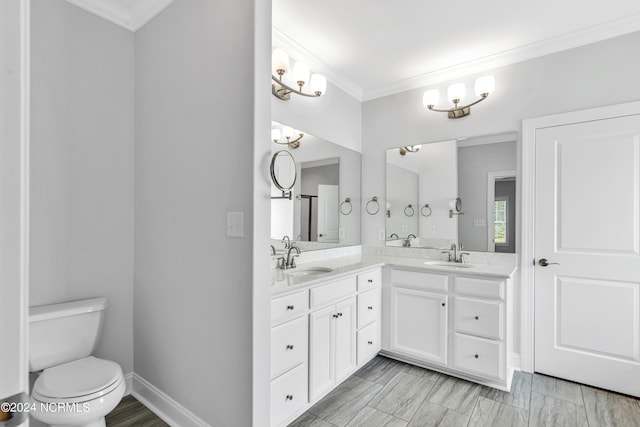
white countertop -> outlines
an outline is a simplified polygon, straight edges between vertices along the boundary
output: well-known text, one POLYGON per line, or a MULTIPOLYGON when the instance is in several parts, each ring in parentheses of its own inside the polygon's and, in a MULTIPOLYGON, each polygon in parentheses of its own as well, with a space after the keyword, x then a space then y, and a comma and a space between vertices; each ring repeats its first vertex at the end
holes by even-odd
POLYGON ((392 266, 405 267, 441 273, 458 274, 503 278, 508 278, 512 277, 517 267, 512 265, 468 263, 462 265, 471 267, 467 268, 460 267, 460 264, 443 262, 442 260, 423 258, 409 258, 386 256, 357 255, 328 259, 320 261, 299 264, 297 268, 290 270, 272 269, 271 278, 271 294, 274 295, 308 287, 325 280, 351 275, 355 272, 381 266, 392 266), (316 267, 332 268, 331 272, 301 276, 295 276, 287 274, 288 271, 302 270, 316 267), (445 265, 426 265, 425 262, 432 262, 445 265))

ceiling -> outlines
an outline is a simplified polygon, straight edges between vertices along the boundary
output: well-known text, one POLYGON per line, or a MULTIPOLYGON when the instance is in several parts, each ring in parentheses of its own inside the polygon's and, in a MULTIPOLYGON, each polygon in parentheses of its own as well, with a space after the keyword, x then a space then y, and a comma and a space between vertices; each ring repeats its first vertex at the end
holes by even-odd
POLYGON ((273 0, 273 45, 284 49, 294 58, 307 62, 314 71, 325 74, 331 82, 360 100, 367 100, 483 72, 498 67, 640 30, 640 0, 558 0, 516 1, 500 0, 437 2, 426 0, 314 0, 273 0))
POLYGON ((67 2, 99 16, 125 28, 132 31, 136 31, 172 3, 175 0, 66 0, 67 2))

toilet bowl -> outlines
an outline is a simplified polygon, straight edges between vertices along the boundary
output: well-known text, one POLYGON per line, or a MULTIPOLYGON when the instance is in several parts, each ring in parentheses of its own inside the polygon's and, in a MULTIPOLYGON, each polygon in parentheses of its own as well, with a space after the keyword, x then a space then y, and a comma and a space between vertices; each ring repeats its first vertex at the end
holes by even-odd
POLYGON ((101 298, 30 308, 30 371, 37 372, 38 376, 32 388, 30 400, 31 416, 37 420, 55 427, 73 426, 88 427, 105 427, 105 416, 117 406, 124 394, 126 386, 121 367, 115 362, 90 356, 97 343, 102 325, 103 312, 106 308, 106 299, 101 298))

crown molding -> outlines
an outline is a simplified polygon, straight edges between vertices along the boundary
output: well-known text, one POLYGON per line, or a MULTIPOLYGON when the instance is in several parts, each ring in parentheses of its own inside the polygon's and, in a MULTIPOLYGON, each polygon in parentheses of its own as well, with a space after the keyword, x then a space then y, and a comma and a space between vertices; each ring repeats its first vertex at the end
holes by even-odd
POLYGON ((139 29, 173 2, 175 0, 135 0, 129 8, 115 1, 105 0, 66 0, 67 2, 80 8, 103 18, 115 24, 134 32, 139 29))
POLYGON ((291 57, 304 62, 314 71, 324 75, 328 81, 359 101, 363 101, 363 89, 346 77, 341 74, 335 72, 325 63, 298 43, 293 40, 275 26, 272 26, 272 43, 274 47, 279 47, 289 54, 291 57))
POLYGON ((364 90, 362 101, 366 101, 410 90, 437 84, 469 76, 475 74, 486 72, 493 69, 574 48, 638 31, 640 31, 640 15, 632 15, 627 17, 576 31, 491 55, 475 60, 430 72, 394 83, 364 90))

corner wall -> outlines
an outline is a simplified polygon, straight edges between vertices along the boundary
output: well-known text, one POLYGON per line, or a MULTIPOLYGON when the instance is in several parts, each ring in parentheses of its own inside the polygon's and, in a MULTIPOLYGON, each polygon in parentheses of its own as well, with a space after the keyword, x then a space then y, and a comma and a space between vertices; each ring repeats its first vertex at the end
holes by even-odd
MULTIPOLYGON (((136 373, 212 426, 248 426, 252 424, 252 386, 258 387, 263 383, 253 384, 253 343, 261 343, 253 334, 253 297, 259 309, 267 305, 266 295, 253 289, 253 236, 254 217, 254 184, 265 174, 253 172, 255 159, 254 92, 255 75, 254 64, 256 5, 252 0, 241 0, 228 3, 205 0, 181 0, 173 3, 135 34, 136 58, 135 248, 134 347, 136 373), (244 211, 244 238, 226 237, 226 211, 244 211)), ((268 245, 264 244, 264 260, 255 264, 265 267, 265 277, 268 245)), ((268 139, 269 127, 262 117, 264 135, 268 139)), ((260 408, 269 407, 265 402, 255 404, 260 408)), ((257 240, 269 238, 266 233, 257 240)))
POLYGON ((108 303, 101 341, 95 355, 119 362, 125 374, 133 371, 133 237, 134 71, 134 38, 132 33, 61 0, 31 0, 31 175, 30 306, 101 296, 107 297, 108 303))

